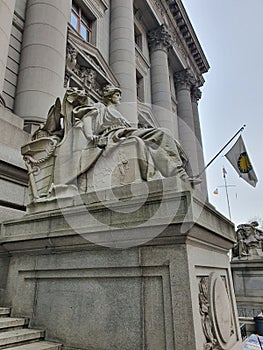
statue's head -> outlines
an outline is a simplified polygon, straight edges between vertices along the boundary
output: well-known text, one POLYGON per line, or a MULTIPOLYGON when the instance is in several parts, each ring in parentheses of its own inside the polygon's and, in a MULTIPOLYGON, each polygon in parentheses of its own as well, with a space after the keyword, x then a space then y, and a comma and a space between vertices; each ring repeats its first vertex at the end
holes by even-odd
MULTIPOLYGON (((106 85, 103 89, 103 102, 107 104, 110 100, 111 101, 115 104, 112 100, 112 99, 114 95, 118 95, 120 98, 122 91, 121 93, 121 89, 113 85, 106 85)), ((119 98, 117 103, 116 101, 116 104, 119 103, 119 98)))

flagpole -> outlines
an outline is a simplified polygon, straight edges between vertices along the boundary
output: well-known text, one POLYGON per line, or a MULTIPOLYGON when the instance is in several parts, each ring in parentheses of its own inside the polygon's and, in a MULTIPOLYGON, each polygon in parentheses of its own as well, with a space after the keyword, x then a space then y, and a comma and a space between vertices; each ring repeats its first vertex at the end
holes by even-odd
POLYGON ((237 135, 243 131, 246 126, 245 123, 234 135, 224 146, 210 161, 203 169, 198 175, 194 176, 195 177, 200 177, 204 172, 211 164, 222 152, 231 142, 237 135))
POLYGON ((228 192, 228 188, 226 178, 226 172, 224 166, 223 169, 223 175, 225 186, 226 197, 227 199, 228 211, 230 220, 232 220, 230 206, 230 204, 228 192))

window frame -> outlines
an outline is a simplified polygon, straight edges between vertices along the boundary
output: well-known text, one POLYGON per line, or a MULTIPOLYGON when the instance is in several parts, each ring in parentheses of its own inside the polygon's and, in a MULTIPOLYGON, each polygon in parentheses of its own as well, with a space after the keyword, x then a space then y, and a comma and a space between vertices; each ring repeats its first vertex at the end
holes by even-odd
POLYGON ((135 22, 134 25, 134 40, 137 47, 142 51, 143 51, 143 37, 142 33, 136 24, 135 22))
POLYGON ((144 97, 145 99, 144 92, 144 77, 136 68, 136 87, 137 97, 138 101, 143 102, 144 102, 144 97))
POLYGON ((87 42, 92 43, 93 25, 93 21, 89 19, 83 10, 77 3, 73 1, 72 4, 70 18, 70 24, 75 31, 81 36, 81 38, 87 42), (73 25, 72 20, 72 15, 74 15, 77 21, 76 26, 76 27, 73 25), (86 39, 81 33, 81 29, 84 27, 86 35, 86 39))

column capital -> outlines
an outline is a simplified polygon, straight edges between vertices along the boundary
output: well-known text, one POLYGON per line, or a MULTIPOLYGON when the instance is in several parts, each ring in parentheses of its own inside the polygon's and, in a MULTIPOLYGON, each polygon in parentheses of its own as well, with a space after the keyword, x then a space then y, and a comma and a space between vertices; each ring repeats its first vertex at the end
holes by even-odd
POLYGON ((194 86, 192 89, 191 94, 192 102, 199 103, 197 102, 201 99, 202 93, 200 89, 194 86))
POLYGON ((172 41, 170 33, 167 31, 164 25, 162 25, 157 28, 148 32, 148 42, 149 46, 152 51, 159 50, 163 50, 167 52, 171 47, 172 45, 172 41))
POLYGON ((186 89, 190 90, 191 87, 195 85, 196 81, 193 74, 189 68, 185 69, 177 72, 175 72, 174 77, 177 87, 177 89, 186 89))

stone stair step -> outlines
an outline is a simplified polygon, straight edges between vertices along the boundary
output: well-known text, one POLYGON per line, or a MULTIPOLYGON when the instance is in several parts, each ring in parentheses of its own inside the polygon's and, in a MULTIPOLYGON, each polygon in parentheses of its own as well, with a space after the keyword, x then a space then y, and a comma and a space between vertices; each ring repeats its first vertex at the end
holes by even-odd
POLYGON ((45 332, 42 330, 28 329, 24 328, 26 329, 21 329, 3 332, 0 332, 0 349, 4 349, 4 346, 9 347, 14 344, 19 343, 36 340, 43 339, 44 337, 45 332))
POLYGON ((10 310, 11 312, 10 308, 0 307, 0 317, 5 317, 9 315, 10 315, 10 310))
POLYGON ((9 348, 7 349, 10 350, 59 350, 61 346, 62 345, 54 343, 43 341, 39 341, 39 342, 22 345, 9 348))
POLYGON ((5 317, 1 317, 0 320, 0 330, 6 329, 14 327, 22 327, 28 324, 28 319, 24 318, 17 318, 5 317))

